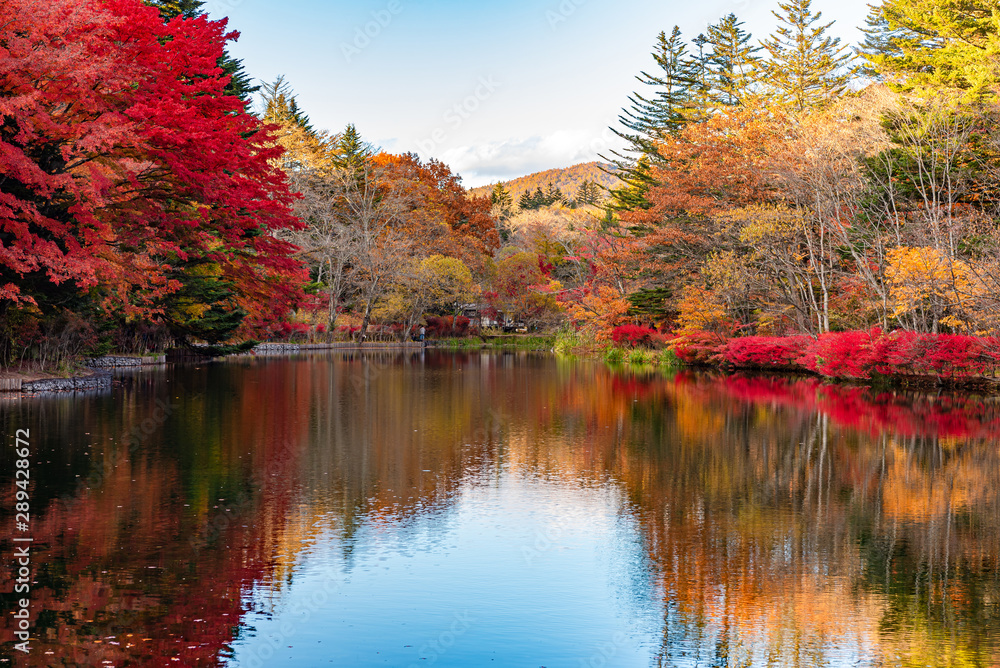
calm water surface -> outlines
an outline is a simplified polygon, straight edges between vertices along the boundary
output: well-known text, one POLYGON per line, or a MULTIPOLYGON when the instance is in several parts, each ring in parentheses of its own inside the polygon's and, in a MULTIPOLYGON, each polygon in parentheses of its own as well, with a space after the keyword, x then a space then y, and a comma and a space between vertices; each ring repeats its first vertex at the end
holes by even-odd
POLYGON ((427 352, 234 360, 128 374, 105 394, 7 399, 0 403, 0 556, 0 666, 526 666, 984 666, 1000 664, 1000 402, 969 397, 904 395, 825 385, 813 380, 614 371, 598 364, 523 354, 452 354, 427 352), (12 623, 13 437, 16 428, 32 431, 33 645, 28 658, 12 650, 12 623))

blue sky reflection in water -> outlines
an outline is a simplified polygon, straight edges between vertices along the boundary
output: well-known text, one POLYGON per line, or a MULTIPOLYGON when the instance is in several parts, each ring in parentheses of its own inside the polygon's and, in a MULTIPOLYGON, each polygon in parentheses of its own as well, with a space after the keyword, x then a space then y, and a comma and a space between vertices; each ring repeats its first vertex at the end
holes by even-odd
MULTIPOLYGON (((816 379, 614 370, 598 363, 524 354, 428 353, 241 359, 128 374, 108 393, 12 399, 0 406, 0 433, 32 429, 36 643, 35 655, 14 665, 9 614, 0 617, 0 665, 273 666, 804 666, 1000 666, 1000 402, 966 395, 931 396, 824 384, 816 379)), ((12 474, 9 449, 0 449, 0 553, 10 553, 12 474)), ((0 591, 10 591, 9 571, 0 569, 0 591)))
POLYGON ((319 526, 295 565, 289 583, 257 588, 249 598, 257 612, 246 620, 252 636, 236 643, 235 665, 256 665, 255 657, 272 666, 331 665, 554 666, 604 665, 601 656, 619 666, 648 666, 658 644, 658 610, 640 537, 616 490, 609 485, 590 486, 501 472, 496 478, 472 478, 442 506, 412 509, 408 517, 374 516, 348 538, 342 527, 319 526), (272 639, 281 646, 271 657, 272 639))

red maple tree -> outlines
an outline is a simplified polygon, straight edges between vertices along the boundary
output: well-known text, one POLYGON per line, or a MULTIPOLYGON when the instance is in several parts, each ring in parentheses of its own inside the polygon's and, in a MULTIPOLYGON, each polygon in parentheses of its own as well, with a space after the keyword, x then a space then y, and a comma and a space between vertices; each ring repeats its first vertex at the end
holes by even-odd
POLYGON ((297 225, 289 210, 291 197, 282 174, 268 160, 276 156, 266 128, 244 111, 243 101, 223 93, 228 79, 217 65, 226 41, 238 37, 221 21, 178 18, 164 24, 157 11, 137 0, 6 0, 0 10, 0 302, 30 303, 55 285, 89 292, 105 310, 136 316, 156 316, 157 300, 181 287, 175 266, 192 259, 210 263, 220 278, 233 286, 234 299, 248 314, 247 327, 258 329, 281 316, 301 298, 302 277, 298 263, 291 258, 292 246, 276 238, 272 232, 297 225))

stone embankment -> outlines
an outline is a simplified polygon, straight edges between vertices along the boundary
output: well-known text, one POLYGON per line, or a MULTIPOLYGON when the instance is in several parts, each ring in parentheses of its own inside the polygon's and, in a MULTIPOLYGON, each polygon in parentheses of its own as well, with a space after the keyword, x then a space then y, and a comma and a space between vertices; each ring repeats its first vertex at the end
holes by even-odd
POLYGON ((118 368, 136 368, 144 366, 165 364, 166 355, 159 355, 140 357, 110 355, 83 360, 83 365, 91 371, 79 375, 65 378, 57 377, 31 378, 30 375, 0 378, 0 392, 17 392, 30 393, 53 392, 74 392, 106 389, 112 386, 112 375, 109 369, 118 368))
MULTIPOLYGON (((112 383, 112 375, 109 369, 122 368, 135 368, 152 365, 159 365, 167 363, 167 354, 142 357, 111 355, 85 360, 83 365, 92 370, 89 374, 66 378, 51 378, 29 379, 18 377, 0 378, 0 392, 22 392, 26 393, 84 391, 109 388, 112 383)), ((255 347, 251 354, 264 356, 323 350, 343 349, 348 350, 381 350, 420 349, 423 345, 419 342, 368 342, 360 344, 353 342, 336 342, 327 344, 308 344, 264 343, 255 347)), ((193 354, 190 359, 206 359, 193 354)))
POLYGON ((85 366, 92 368, 105 368, 136 367, 150 365, 157 365, 166 363, 166 354, 144 357, 119 356, 111 355, 90 359, 85 362, 85 366))
POLYGON ((16 381, 10 385, 19 385, 19 387, 10 387, 8 391, 18 391, 27 393, 50 392, 81 391, 111 388, 112 380, 112 374, 108 371, 95 371, 94 373, 84 376, 65 378, 48 378, 32 380, 12 379, 3 379, 7 381, 16 381))

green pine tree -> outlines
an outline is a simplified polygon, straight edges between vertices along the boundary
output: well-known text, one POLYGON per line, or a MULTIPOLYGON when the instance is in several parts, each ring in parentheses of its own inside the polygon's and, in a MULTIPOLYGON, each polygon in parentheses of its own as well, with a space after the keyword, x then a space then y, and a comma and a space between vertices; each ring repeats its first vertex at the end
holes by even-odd
POLYGON ((546 206, 552 205, 564 201, 564 196, 560 189, 551 182, 547 184, 547 188, 545 192, 545 197, 544 201, 546 206))
MULTIPOLYGON (((649 174, 648 163, 656 157, 658 143, 668 136, 676 133, 686 124, 698 116, 696 107, 692 102, 693 92, 700 87, 694 62, 687 56, 687 47, 682 38, 680 28, 674 25, 669 38, 665 32, 659 33, 652 56, 657 67, 652 73, 643 71, 636 77, 639 82, 652 89, 647 96, 637 92, 629 97, 629 106, 624 108, 618 120, 624 129, 611 128, 614 133, 627 143, 624 151, 611 151, 609 156, 599 156, 609 164, 602 170, 628 183, 643 184, 647 191, 651 183, 645 182, 649 174), (646 159, 646 167, 639 166, 642 159, 646 159)), ((618 201, 615 189, 612 193, 616 210, 626 210, 625 201, 618 201)))
POLYGON ((497 230, 502 242, 507 242, 512 235, 512 231, 507 224, 514 214, 514 202, 513 197, 510 192, 506 189, 505 184, 501 182, 494 185, 490 198, 493 212, 496 217, 497 223, 497 230))
POLYGON ((532 195, 530 191, 526 191, 519 196, 518 204, 520 209, 524 211, 531 210, 535 208, 533 201, 532 195))
POLYGON ((765 79, 772 92, 781 100, 798 111, 821 106, 843 93, 850 82, 852 55, 840 43, 840 39, 828 35, 827 31, 833 23, 819 24, 823 13, 811 11, 812 0, 790 0, 778 4, 783 13, 773 12, 781 26, 763 43, 771 58, 766 63, 765 79))
POLYGON ((628 172, 620 174, 619 178, 624 184, 609 191, 610 199, 606 205, 609 215, 621 211, 643 210, 651 208, 652 204, 647 197, 650 191, 656 184, 652 169, 650 158, 643 155, 636 163, 635 168, 628 172))
POLYGON ((369 160, 376 152, 372 145, 364 141, 354 125, 350 123, 341 134, 335 139, 332 162, 336 168, 351 171, 358 175, 363 171, 369 160))
POLYGON ((901 31, 893 30, 889 25, 884 15, 882 5, 871 5, 866 20, 866 27, 861 29, 865 37, 857 50, 859 55, 866 60, 859 68, 859 73, 870 78, 882 80, 883 78, 875 67, 869 62, 869 58, 875 58, 885 54, 899 55, 899 51, 894 45, 894 40, 901 35, 901 31))
POLYGON ((600 198, 600 190, 597 184, 585 179, 578 189, 576 194, 575 201, 578 205, 596 205, 600 198))
POLYGON ((711 68, 708 74, 712 98, 721 105, 732 106, 743 104, 754 88, 759 79, 761 59, 757 54, 762 47, 751 45, 752 35, 742 28, 743 24, 735 14, 730 13, 715 24, 709 26, 705 42, 711 46, 711 55, 707 58, 711 68))
POLYGON ((190 347, 196 344, 210 344, 210 349, 194 348, 200 352, 213 355, 229 354, 254 345, 252 343, 234 346, 221 345, 232 338, 248 314, 236 305, 231 282, 222 277, 215 262, 202 257, 189 257, 183 260, 178 257, 171 262, 174 269, 174 279, 180 283, 180 289, 163 298, 159 304, 163 312, 163 321, 179 344, 190 347))
POLYGON ((279 125, 286 124, 292 124, 312 134, 316 134, 309 118, 298 106, 296 97, 289 83, 283 75, 279 75, 273 83, 261 85, 261 95, 263 106, 261 117, 266 123, 279 125))
POLYGON ((503 182, 495 184, 490 196, 491 204, 505 210, 511 209, 513 205, 513 199, 510 193, 506 188, 503 182))
POLYGON ((538 209, 546 205, 546 197, 544 192, 539 185, 534 192, 531 197, 531 209, 538 209))
POLYGON ((700 122, 708 119, 718 107, 718 101, 713 92, 713 82, 715 78, 712 61, 712 51, 708 37, 704 34, 700 34, 692 40, 695 50, 690 58, 689 63, 695 82, 690 91, 690 107, 689 114, 691 122, 700 122))
POLYGON ((637 92, 629 97, 630 106, 624 109, 618 120, 626 131, 612 130, 620 137, 629 142, 631 152, 638 155, 655 152, 655 144, 667 134, 675 133, 689 120, 690 92, 696 81, 679 28, 675 26, 668 38, 665 32, 660 32, 652 56, 657 67, 652 74, 643 70, 635 79, 651 89, 647 96, 637 92))
POLYGON ((195 18, 205 13, 203 0, 146 0, 148 4, 158 9, 164 21, 168 21, 179 16, 188 19, 195 18))
MULTIPOLYGON (((514 201, 512 196, 503 183, 496 183, 492 191, 490 197, 491 203, 501 226, 513 216, 514 201)), ((503 232, 503 228, 501 228, 501 233, 503 232)))
POLYGON ((1000 88, 1000 14, 996 0, 885 0, 882 5, 873 7, 868 22, 867 37, 861 51, 869 66, 896 89, 930 96, 945 91, 957 92, 967 103, 995 98, 1000 88))
POLYGON ((591 181, 589 185, 589 193, 588 202, 592 205, 597 205, 601 204, 603 197, 602 193, 603 189, 598 183, 591 181))

